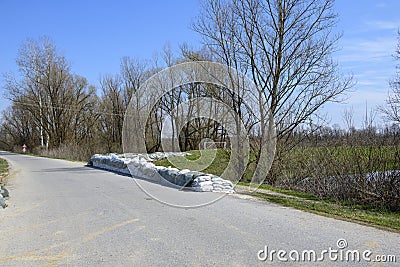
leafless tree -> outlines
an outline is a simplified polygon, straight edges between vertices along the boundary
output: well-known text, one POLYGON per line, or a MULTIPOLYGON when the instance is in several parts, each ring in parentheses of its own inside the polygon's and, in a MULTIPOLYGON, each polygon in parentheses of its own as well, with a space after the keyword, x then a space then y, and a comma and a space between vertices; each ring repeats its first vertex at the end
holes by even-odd
MULTIPOLYGON (((384 114, 388 120, 398 123, 400 123, 400 65, 399 63, 396 67, 396 73, 394 77, 390 82, 389 84, 391 88, 391 91, 386 102, 387 105, 385 107, 381 107, 381 110, 384 114)), ((400 30, 398 33, 398 41, 396 50, 394 56, 397 61, 400 61, 400 30)))
POLYGON ((32 116, 29 111, 18 105, 14 105, 4 110, 2 116, 3 120, 2 125, 2 132, 4 136, 1 141, 5 146, 12 150, 15 145, 21 146, 25 143, 29 147, 33 146, 31 142, 37 138, 39 133, 38 130, 33 122, 32 116))
MULTIPOLYGON (((182 86, 176 86, 172 83, 172 88, 170 88, 166 94, 162 99, 160 103, 164 111, 168 114, 171 124, 171 151, 178 151, 178 144, 174 144, 177 139, 178 132, 180 127, 178 119, 179 115, 179 110, 178 108, 182 101, 182 86)), ((162 53, 162 58, 166 67, 168 68, 172 66, 177 63, 177 59, 175 59, 170 44, 167 43, 164 47, 162 53)))
POLYGON ((328 101, 341 101, 340 96, 352 86, 352 78, 340 75, 337 65, 332 58, 332 54, 336 49, 336 45, 341 35, 333 35, 333 29, 338 18, 333 9, 334 1, 330 0, 207 0, 203 2, 202 12, 193 28, 203 36, 204 42, 223 62, 250 75, 257 88, 258 108, 260 147, 268 138, 268 113, 272 113, 278 130, 277 135, 279 139, 290 133, 298 126, 316 114, 319 109, 328 101))
POLYGON ((87 101, 94 92, 94 88, 88 86, 86 79, 77 75, 72 75, 70 71, 70 66, 64 56, 60 55, 52 41, 46 37, 42 37, 37 40, 29 40, 22 45, 16 60, 19 69, 21 80, 9 75, 6 79, 6 88, 14 109, 23 109, 28 112, 35 127, 39 129, 40 142, 40 146, 55 147, 70 141, 77 141, 72 139, 77 137, 77 133, 82 131, 82 121, 83 117, 78 115, 88 108, 87 101))
POLYGON ((144 81, 144 80, 148 78, 149 74, 147 67, 147 63, 144 61, 136 58, 126 57, 121 58, 120 76, 121 75, 123 90, 123 99, 125 110, 132 98, 137 99, 135 98, 140 98, 140 94, 139 90, 141 85, 144 81))
POLYGON ((350 108, 345 108, 343 112, 343 120, 345 124, 346 128, 346 129, 348 132, 349 133, 355 129, 354 126, 354 109, 352 105, 350 108))
POLYGON ((123 99, 122 82, 119 75, 112 76, 110 75, 106 75, 101 78, 100 85, 101 83, 102 94, 100 104, 100 108, 99 112, 100 114, 101 132, 103 136, 103 139, 107 145, 109 151, 117 150, 121 150, 122 136, 122 130, 124 118, 125 109, 123 99))

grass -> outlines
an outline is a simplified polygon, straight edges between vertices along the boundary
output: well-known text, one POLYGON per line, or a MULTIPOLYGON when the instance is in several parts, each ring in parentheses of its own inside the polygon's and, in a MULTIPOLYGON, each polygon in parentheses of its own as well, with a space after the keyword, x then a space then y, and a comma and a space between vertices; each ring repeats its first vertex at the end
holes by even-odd
POLYGON ((9 166, 7 161, 4 159, 0 158, 0 175, 6 174, 8 171, 9 166))
POLYGON ((229 151, 221 149, 214 150, 210 149, 211 150, 206 150, 198 151, 200 150, 186 151, 191 154, 183 157, 173 157, 166 159, 162 159, 153 163, 157 165, 166 167, 171 166, 176 167, 180 169, 189 169, 193 171, 199 171, 220 176, 226 168, 228 164, 230 159, 230 155, 229 151))
MULTIPOLYGON (((355 222, 395 232, 400 232, 400 212, 392 212, 381 210, 365 205, 358 205, 350 203, 339 202, 329 199, 320 199, 313 195, 295 191, 282 189, 267 185, 262 185, 258 186, 254 185, 260 189, 264 189, 281 194, 267 193, 261 190, 247 193, 246 194, 284 206, 293 208, 321 215, 338 219, 355 222)), ((252 186, 248 183, 239 182, 238 185, 247 186, 252 186)))
MULTIPOLYGON (((270 174, 273 176, 284 179, 297 178, 306 178, 316 171, 315 166, 340 166, 353 164, 355 166, 346 166, 350 169, 353 167, 352 173, 356 173, 361 167, 363 172, 372 172, 390 170, 400 170, 400 147, 396 146, 360 146, 356 147, 344 146, 334 146, 330 147, 297 147, 281 157, 278 164, 273 165, 270 174)), ((172 159, 165 159, 155 162, 155 164, 167 167, 172 166, 183 169, 186 168, 193 170, 197 170, 216 175, 221 175, 229 163, 230 157, 230 151, 217 148, 215 160, 212 157, 215 150, 203 150, 203 157, 200 158, 200 150, 187 151, 193 155, 183 157, 175 157, 172 159), (210 163, 205 169, 201 168, 205 163, 210 163), (191 161, 185 163, 186 159, 191 161)), ((254 154, 250 153, 250 163, 244 175, 243 181, 251 181, 255 169, 254 154)), ((337 175, 335 168, 326 168, 327 172, 323 175, 337 175)))
POLYGON ((249 194, 258 198, 266 200, 270 202, 317 214, 338 219, 354 222, 371 226, 378 228, 395 232, 400 232, 400 212, 390 212, 378 210, 366 206, 348 205, 349 204, 320 200, 316 201, 302 198, 297 198, 280 196, 264 193, 257 192, 249 194))
POLYGON ((319 200, 319 198, 311 194, 309 194, 292 190, 283 189, 264 184, 260 185, 252 185, 248 183, 243 182, 239 182, 238 185, 247 186, 251 185, 249 186, 256 188, 263 189, 278 193, 290 196, 301 198, 309 200, 319 200))
MULTIPOLYGON (((293 149, 281 158, 279 167, 281 172, 288 178, 295 176, 298 178, 304 178, 310 175, 310 172, 314 170, 316 165, 329 166, 345 166, 354 173, 358 171, 369 172, 373 172, 391 170, 396 170, 400 169, 400 147, 396 146, 328 146, 326 147, 297 147, 293 149)), ((335 168, 327 168, 325 175, 336 175, 337 169, 335 168)))
POLYGON ((5 181, 4 177, 6 177, 8 173, 9 164, 8 163, 5 159, 0 158, 0 184, 3 183, 5 183, 5 181))

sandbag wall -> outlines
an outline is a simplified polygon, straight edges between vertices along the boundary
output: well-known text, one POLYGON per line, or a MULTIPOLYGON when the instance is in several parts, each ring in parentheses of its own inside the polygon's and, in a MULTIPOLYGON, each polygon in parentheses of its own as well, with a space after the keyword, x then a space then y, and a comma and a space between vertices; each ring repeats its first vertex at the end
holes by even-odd
POLYGON ((109 154, 105 155, 97 154, 93 155, 89 161, 88 165, 103 169, 105 169, 146 179, 166 185, 171 185, 180 188, 185 187, 189 187, 198 192, 213 192, 234 193, 234 185, 229 181, 221 178, 217 176, 195 171, 191 171, 187 169, 180 170, 176 168, 158 166, 154 165, 151 161, 173 156, 182 156, 186 154, 182 153, 166 153, 159 152, 152 154, 129 154, 129 157, 116 154, 109 154))

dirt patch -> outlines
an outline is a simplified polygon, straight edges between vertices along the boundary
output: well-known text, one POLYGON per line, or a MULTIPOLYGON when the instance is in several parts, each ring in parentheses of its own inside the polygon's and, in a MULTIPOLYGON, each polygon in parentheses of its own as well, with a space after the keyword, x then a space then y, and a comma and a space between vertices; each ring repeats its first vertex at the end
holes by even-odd
POLYGON ((0 184, 6 185, 8 180, 8 173, 4 173, 0 174, 0 184))

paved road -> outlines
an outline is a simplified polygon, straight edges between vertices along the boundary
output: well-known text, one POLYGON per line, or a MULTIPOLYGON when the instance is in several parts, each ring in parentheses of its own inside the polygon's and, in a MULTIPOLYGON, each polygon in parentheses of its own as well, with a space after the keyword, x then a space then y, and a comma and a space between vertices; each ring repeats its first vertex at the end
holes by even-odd
MULTIPOLYGON (((396 255, 399 263, 400 235, 379 230, 372 228, 319 216, 257 200, 229 196, 211 205, 194 209, 175 208, 160 203, 150 198, 140 190, 131 178, 100 170, 89 168, 80 163, 18 155, 0 152, 0 156, 6 158, 11 164, 14 171, 9 183, 11 197, 8 202, 9 207, 0 211, 0 266, 203 266, 263 266, 268 265, 283 266, 276 258, 272 261, 260 262, 256 254, 267 246, 269 250, 297 250, 300 254, 304 250, 315 250, 319 255, 323 250, 338 249, 336 242, 341 238, 345 238, 348 244, 347 250, 372 251, 371 259, 378 254, 396 255)), ((194 197, 199 198, 210 194, 182 192, 156 184, 148 183, 148 187, 161 191, 168 195, 190 194, 194 197)), ((319 266, 358 266, 355 263, 332 262, 325 253, 325 260, 319 266)), ((310 262, 295 262, 289 261, 288 265, 311 266, 310 262)), ((359 266, 368 266, 372 264, 362 261, 359 266)), ((387 266, 396 266, 387 262, 387 266)))

